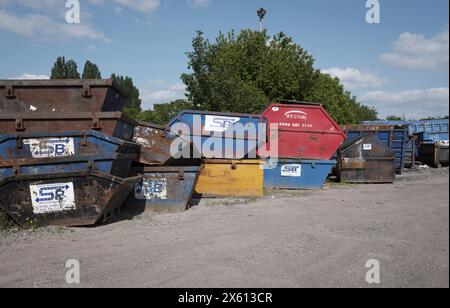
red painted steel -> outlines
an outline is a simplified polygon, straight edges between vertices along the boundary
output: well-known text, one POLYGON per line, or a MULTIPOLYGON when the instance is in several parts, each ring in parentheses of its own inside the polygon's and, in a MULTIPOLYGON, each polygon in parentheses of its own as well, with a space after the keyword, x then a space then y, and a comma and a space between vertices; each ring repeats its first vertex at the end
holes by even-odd
MULTIPOLYGON (((282 158, 330 160, 347 137, 341 128, 331 117, 326 111, 321 104, 306 103, 298 102, 284 101, 280 103, 274 103, 261 114, 267 118, 269 129, 269 134, 271 134, 271 124, 278 124, 279 135, 278 140, 278 157, 282 158)), ((269 139, 269 147, 271 142, 269 139)))

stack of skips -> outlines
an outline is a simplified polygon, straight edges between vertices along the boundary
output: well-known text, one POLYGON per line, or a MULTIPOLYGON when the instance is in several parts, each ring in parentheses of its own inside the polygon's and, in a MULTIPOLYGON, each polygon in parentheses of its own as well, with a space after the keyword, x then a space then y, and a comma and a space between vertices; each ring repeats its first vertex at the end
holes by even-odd
POLYGON ((133 164, 140 163, 148 165, 164 165, 170 158, 170 140, 166 137, 164 128, 143 125, 126 117, 122 112, 127 102, 127 94, 111 80, 16 80, 12 81, 0 81, 0 206, 19 224, 76 226, 93 225, 107 220, 117 212, 130 194, 142 180, 142 175, 133 169, 133 164))
POLYGON ((165 126, 161 126, 131 120, 122 113, 127 101, 127 94, 111 80, 59 80, 19 81, 0 81, 0 206, 19 224, 80 226, 97 224, 111 218, 123 206, 144 210, 172 211, 188 209, 194 195, 198 197, 216 196, 253 197, 263 196, 265 190, 280 189, 320 189, 336 164, 335 154, 347 137, 345 133, 320 104, 286 101, 272 104, 259 114, 220 113, 191 110, 182 111, 165 126))

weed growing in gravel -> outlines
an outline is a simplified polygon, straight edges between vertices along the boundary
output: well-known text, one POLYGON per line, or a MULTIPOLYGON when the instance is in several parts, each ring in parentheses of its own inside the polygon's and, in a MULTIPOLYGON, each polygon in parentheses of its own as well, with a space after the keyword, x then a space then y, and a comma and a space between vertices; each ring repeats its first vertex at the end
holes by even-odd
POLYGON ((13 221, 5 211, 0 208, 0 231, 4 231, 14 229, 12 228, 17 228, 17 224, 13 221))

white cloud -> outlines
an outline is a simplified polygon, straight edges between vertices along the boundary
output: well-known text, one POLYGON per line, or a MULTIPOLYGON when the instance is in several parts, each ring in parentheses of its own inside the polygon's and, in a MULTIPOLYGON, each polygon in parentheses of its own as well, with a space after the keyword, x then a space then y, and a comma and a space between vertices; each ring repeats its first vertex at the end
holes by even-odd
POLYGON ((338 77, 345 88, 352 91, 357 89, 373 87, 378 87, 383 85, 387 82, 385 78, 382 78, 370 73, 364 72, 354 68, 343 68, 345 69, 337 68, 332 68, 328 69, 322 70, 323 73, 328 74, 333 77, 338 77))
POLYGON ((428 38, 421 34, 403 33, 399 36, 398 40, 393 43, 393 51, 380 56, 381 61, 392 66, 407 69, 436 69, 443 68, 448 69, 449 61, 449 31, 447 26, 446 30, 432 37, 428 38))
POLYGON ((23 79, 31 80, 35 80, 50 79, 50 77, 46 75, 41 75, 28 73, 24 73, 23 75, 16 77, 10 78, 8 79, 15 80, 25 80, 23 79))
POLYGON ((449 87, 444 87, 442 88, 418 89, 414 90, 395 92, 378 91, 365 93, 360 99, 366 104, 371 105, 376 107, 380 113, 380 116, 385 117, 391 115, 404 115, 408 118, 423 118, 427 116, 444 115, 449 115, 449 87))
POLYGON ((151 109, 154 104, 167 103, 174 100, 180 99, 184 99, 186 98, 185 94, 186 90, 185 84, 177 83, 165 89, 157 90, 158 91, 143 90, 141 94, 141 98, 143 103, 143 109, 151 109))
POLYGON ((0 0, 0 8, 13 8, 19 6, 31 10, 38 12, 47 12, 45 13, 54 12, 58 12, 63 13, 65 10, 65 1, 59 0, 4 0, 0 0))
POLYGON ((208 7, 210 5, 211 1, 209 0, 188 0, 189 5, 193 6, 194 7, 208 7))
POLYGON ((160 5, 160 1, 158 0, 112 0, 117 4, 126 7, 135 11, 141 12, 144 13, 152 13, 158 9, 160 5))
POLYGON ((75 24, 68 24, 64 22, 58 22, 42 14, 28 14, 21 16, 19 16, 9 11, 0 8, 0 30, 11 32, 17 35, 39 40, 48 41, 68 41, 76 39, 95 40, 109 41, 105 34, 96 30, 87 23, 75 24))

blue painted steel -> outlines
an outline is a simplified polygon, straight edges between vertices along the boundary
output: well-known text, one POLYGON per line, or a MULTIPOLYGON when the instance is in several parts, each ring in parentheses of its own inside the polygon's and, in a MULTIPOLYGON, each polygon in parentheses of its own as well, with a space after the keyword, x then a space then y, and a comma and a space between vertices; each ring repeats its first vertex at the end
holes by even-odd
POLYGON ((301 190, 318 189, 322 188, 333 168, 337 164, 335 160, 328 161, 302 160, 279 160, 278 162, 269 160, 266 163, 266 168, 276 166, 272 169, 264 169, 264 185, 265 189, 297 189, 301 190))
POLYGON ((409 121, 367 121, 362 124, 369 125, 407 125, 409 130, 409 134, 412 135, 422 133, 426 133, 422 136, 423 138, 423 142, 434 142, 438 141, 449 140, 449 119, 440 119, 438 120, 431 120, 409 121))
POLYGON ((136 184, 134 192, 130 196, 126 203, 129 207, 134 209, 162 211, 182 211, 187 209, 200 175, 201 166, 173 167, 166 167, 146 167, 132 168, 131 174, 137 174, 145 176, 142 180, 136 184))
POLYGON ((371 130, 344 130, 347 135, 347 139, 346 141, 354 139, 361 136, 365 134, 369 134, 373 133, 390 149, 394 151, 396 155, 396 169, 398 173, 403 173, 405 166, 405 154, 406 146, 408 142, 408 130, 405 126, 405 128, 398 127, 398 128, 387 129, 371 130))
POLYGON ((16 175, 28 175, 51 174, 60 174, 70 172, 82 172, 96 170, 106 174, 124 178, 128 177, 132 161, 136 159, 138 155, 132 154, 125 154, 109 153, 107 154, 71 156, 62 158, 40 159, 30 159, 8 160, 6 161, 0 160, 0 178, 8 177, 16 175))
POLYGON ((449 140, 449 135, 448 133, 440 132, 423 132, 415 134, 418 136, 418 145, 420 145, 420 143, 432 143, 449 140))
MULTIPOLYGON (((193 144, 194 152, 198 158, 223 159, 257 158, 258 141, 262 142, 266 142, 266 121, 264 117, 256 115, 233 113, 228 113, 206 112, 200 111, 186 110, 181 112, 168 123, 168 128, 172 128, 176 123, 185 123, 189 129, 189 134, 190 140, 193 144), (254 125, 256 135, 252 136, 247 133, 240 137, 234 136, 233 138, 229 138, 224 131, 232 124, 245 126, 248 125, 254 125), (208 129, 206 121, 207 117, 213 118, 217 120, 217 131, 213 132, 208 129), (215 150, 220 154, 209 157, 202 152, 202 148, 206 148, 212 152, 215 150), (263 123, 264 127, 264 131, 260 133, 262 138, 258 138, 258 125, 263 123), (199 124, 201 124, 196 131, 194 124, 194 118, 199 118, 199 124), (233 152, 228 153, 224 152, 227 145, 229 147, 232 145, 233 152), (216 145, 221 147, 222 150, 216 149, 216 145)), ((169 134, 172 136, 180 134, 169 134)))
POLYGON ((139 153, 139 145, 106 135, 97 131, 90 130, 81 132, 77 131, 72 131, 57 133, 44 132, 40 133, 14 134, 0 135, 0 159, 7 160, 26 159, 36 157, 37 151, 42 151, 43 148, 54 157, 61 157, 79 155, 93 155, 119 152, 120 153, 139 153), (63 148, 58 153, 58 143, 66 144, 70 141, 73 142, 74 153, 67 153, 67 150, 63 148), (39 149, 33 148, 27 140, 31 139, 41 141, 39 149), (58 140, 58 142, 49 143, 45 142, 47 139, 58 140))

